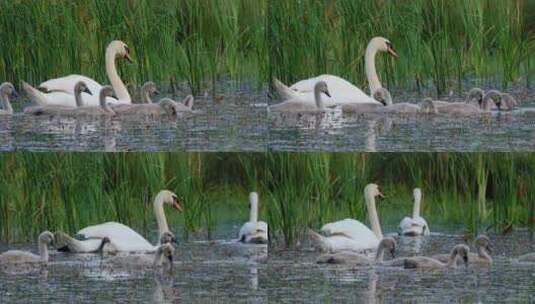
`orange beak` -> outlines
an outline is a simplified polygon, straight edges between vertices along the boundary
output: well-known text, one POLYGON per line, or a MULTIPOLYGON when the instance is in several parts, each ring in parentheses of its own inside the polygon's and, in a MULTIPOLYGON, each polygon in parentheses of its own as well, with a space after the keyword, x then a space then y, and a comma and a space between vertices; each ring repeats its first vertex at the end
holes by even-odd
POLYGON ((125 58, 128 62, 133 63, 133 61, 129 54, 130 53, 126 53, 124 56, 124 60, 125 58))
POLYGON ((382 192, 378 191, 378 196, 381 198, 385 198, 384 194, 382 192))
POLYGON ((183 209, 178 198, 176 198, 173 203, 173 208, 174 208, 180 212, 183 212, 183 209))
POLYGON ((395 58, 396 58, 400 57, 398 55, 392 47, 389 47, 387 50, 388 53, 395 58))

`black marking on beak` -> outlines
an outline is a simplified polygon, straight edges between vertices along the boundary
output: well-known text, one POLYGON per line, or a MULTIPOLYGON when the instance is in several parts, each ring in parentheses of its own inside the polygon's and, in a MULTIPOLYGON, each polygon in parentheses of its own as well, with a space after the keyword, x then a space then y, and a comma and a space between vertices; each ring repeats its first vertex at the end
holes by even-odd
POLYGON ((331 96, 328 90, 327 90, 324 92, 325 94, 326 95, 329 97, 331 97, 331 96))
POLYGON ((84 92, 90 95, 93 95, 91 91, 90 92, 89 88, 86 87, 83 91, 84 92))
POLYGON ((393 249, 389 252, 391 253, 391 257, 394 258, 395 258, 395 249, 393 249))
POLYGON ((156 95, 160 95, 160 92, 158 90, 154 90, 153 94, 156 95))

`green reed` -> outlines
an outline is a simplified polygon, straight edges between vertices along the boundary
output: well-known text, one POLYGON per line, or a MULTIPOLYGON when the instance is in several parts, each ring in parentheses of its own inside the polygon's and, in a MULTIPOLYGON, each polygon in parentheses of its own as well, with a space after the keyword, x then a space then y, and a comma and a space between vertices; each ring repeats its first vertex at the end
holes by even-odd
POLYGON ((432 227, 448 226, 463 227, 469 234, 490 229, 503 233, 514 227, 532 227, 534 222, 535 155, 528 153, 393 153, 125 153, 112 154, 92 153, 38 153, 16 152, 0 154, 0 238, 5 241, 29 239, 45 229, 66 231, 72 233, 85 226, 106 221, 117 221, 136 228, 144 234, 152 236, 156 225, 152 208, 152 200, 159 190, 168 189, 177 193, 183 203, 184 214, 167 208, 166 212, 171 228, 185 238, 191 236, 212 238, 216 228, 227 220, 245 222, 248 214, 247 194, 251 191, 258 191, 260 199, 260 219, 268 221, 272 242, 292 246, 304 239, 308 228, 318 229, 325 223, 346 218, 354 218, 367 223, 367 211, 364 203, 363 187, 370 182, 378 183, 387 198, 377 202, 379 217, 386 232, 396 231, 401 217, 412 214, 412 188, 419 187, 424 191, 422 213, 432 227))
POLYGON ((401 58, 393 60, 384 54, 377 57, 378 71, 383 82, 387 85, 422 87, 432 84, 440 94, 466 78, 486 79, 500 81, 505 85, 529 76, 529 58, 533 57, 535 36, 530 20, 529 1, 462 0, 364 1, 343 0, 326 1, 305 0, 301 1, 271 1, 268 16, 269 31, 272 38, 270 42, 270 59, 274 76, 289 83, 323 73, 335 74, 345 78, 363 88, 367 87, 364 69, 364 51, 369 40, 375 36, 383 36, 391 39, 401 58))
POLYGON ((0 2, 0 17, 2 52, 0 59, 0 79, 18 84, 21 79, 37 84, 46 79, 73 73, 88 75, 102 82, 108 82, 104 67, 104 50, 110 41, 118 39, 125 41, 130 47, 135 63, 130 65, 122 61, 118 63, 120 73, 125 82, 138 84, 151 80, 168 85, 186 82, 190 90, 197 94, 203 87, 203 83, 221 78, 265 80, 261 72, 266 70, 267 55, 263 20, 266 0, 242 0, 203 1, 193 0, 158 1, 143 0, 133 1, 122 0, 116 1, 97 0, 83 1, 57 0, 53 1, 41 0, 24 1, 16 0, 0 2))

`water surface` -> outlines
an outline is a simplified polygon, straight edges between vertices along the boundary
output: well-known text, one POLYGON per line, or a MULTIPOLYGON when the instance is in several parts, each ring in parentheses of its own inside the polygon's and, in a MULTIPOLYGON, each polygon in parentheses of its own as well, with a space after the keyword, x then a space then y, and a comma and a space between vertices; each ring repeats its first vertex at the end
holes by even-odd
MULTIPOLYGON (((418 303, 439 303, 448 302, 515 303, 535 301, 535 264, 518 264, 511 258, 524 253, 535 251, 535 242, 526 230, 503 236, 491 235, 494 249, 495 264, 491 267, 462 267, 455 270, 428 272, 382 266, 370 267, 356 267, 336 265, 319 265, 314 262, 318 254, 307 244, 300 250, 279 250, 271 247, 268 259, 258 261, 240 256, 241 251, 233 249, 234 243, 195 241, 183 243, 177 248, 173 274, 137 269, 110 268, 96 255, 81 256, 59 253, 55 253, 51 258, 53 262, 46 269, 32 273, 15 275, 0 272, 0 302, 18 302, 23 303, 49 301, 54 302, 153 302, 157 303, 184 302, 293 303, 297 302, 316 303, 332 302, 385 303, 411 302, 418 303)), ((435 233, 425 238, 397 238, 399 246, 398 256, 421 254, 428 255, 448 252, 454 244, 464 242, 462 235, 435 233)), ((228 240, 235 235, 229 232, 228 240)), ((5 246, 1 246, 0 251, 6 250, 5 246)))

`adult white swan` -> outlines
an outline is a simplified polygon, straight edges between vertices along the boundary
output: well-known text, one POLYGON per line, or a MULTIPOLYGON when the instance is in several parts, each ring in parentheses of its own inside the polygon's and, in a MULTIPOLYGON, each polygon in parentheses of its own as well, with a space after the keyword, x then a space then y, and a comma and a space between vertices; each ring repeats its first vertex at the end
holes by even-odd
POLYGON ((370 96, 365 93, 360 89, 346 80, 337 76, 326 74, 300 81, 294 84, 287 90, 279 90, 278 86, 276 89, 281 97, 288 99, 288 94, 292 94, 292 91, 303 94, 313 94, 314 86, 320 80, 326 82, 332 94, 332 98, 324 100, 326 104, 333 102, 338 104, 351 103, 377 103, 377 101, 371 97, 378 89, 383 88, 376 71, 375 60, 375 55, 379 52, 386 52, 395 57, 398 57, 390 41, 382 37, 374 37, 369 43, 366 49, 365 56, 365 69, 370 91, 370 96))
POLYGON ((250 210, 249 221, 244 224, 241 228, 239 232, 239 241, 245 243, 264 244, 268 242, 268 227, 267 223, 262 221, 258 221, 258 194, 255 192, 251 192, 249 196, 249 204, 250 210))
MULTIPOLYGON (((78 81, 83 81, 94 95, 82 95, 85 104, 91 106, 99 106, 99 101, 98 94, 101 90, 103 86, 91 78, 81 75, 73 74, 67 76, 48 80, 40 84, 39 88, 49 92, 57 91, 66 92, 72 95, 72 99, 65 101, 59 101, 51 100, 46 102, 51 104, 76 107, 74 96, 74 87, 78 81)), ((118 99, 107 97, 107 102, 112 104, 121 103, 131 104, 131 97, 125 85, 119 76, 115 64, 116 57, 121 57, 131 62, 130 52, 128 47, 123 41, 115 40, 110 43, 106 50, 105 57, 106 73, 118 99)))
MULTIPOLYGON (((109 251, 148 252, 153 252, 157 250, 159 244, 153 245, 138 233, 129 227, 123 224, 115 222, 108 222, 101 224, 87 227, 79 231, 77 235, 81 240, 74 239, 63 233, 56 233, 56 242, 58 248, 62 248, 71 252, 81 253, 94 252, 98 251, 104 237, 109 238, 110 242, 106 247, 109 251)), ((153 204, 160 236, 169 230, 166 218, 164 212, 164 204, 169 204, 178 210, 183 211, 176 193, 166 190, 162 190, 156 196, 153 204)))
POLYGON ((372 228, 371 230, 359 221, 352 219, 348 219, 326 224, 321 229, 322 235, 310 230, 311 238, 322 251, 331 252, 335 252, 347 250, 350 251, 362 251, 377 248, 381 239, 383 239, 383 235, 377 214, 375 196, 383 197, 383 195, 379 190, 378 184, 368 184, 364 189, 364 194, 369 220, 372 228))
POLYGON ((422 194, 420 188, 415 188, 413 191, 413 208, 412 217, 404 217, 400 223, 400 234, 406 236, 412 236, 429 235, 430 233, 429 227, 425 219, 420 216, 420 211, 422 194))

